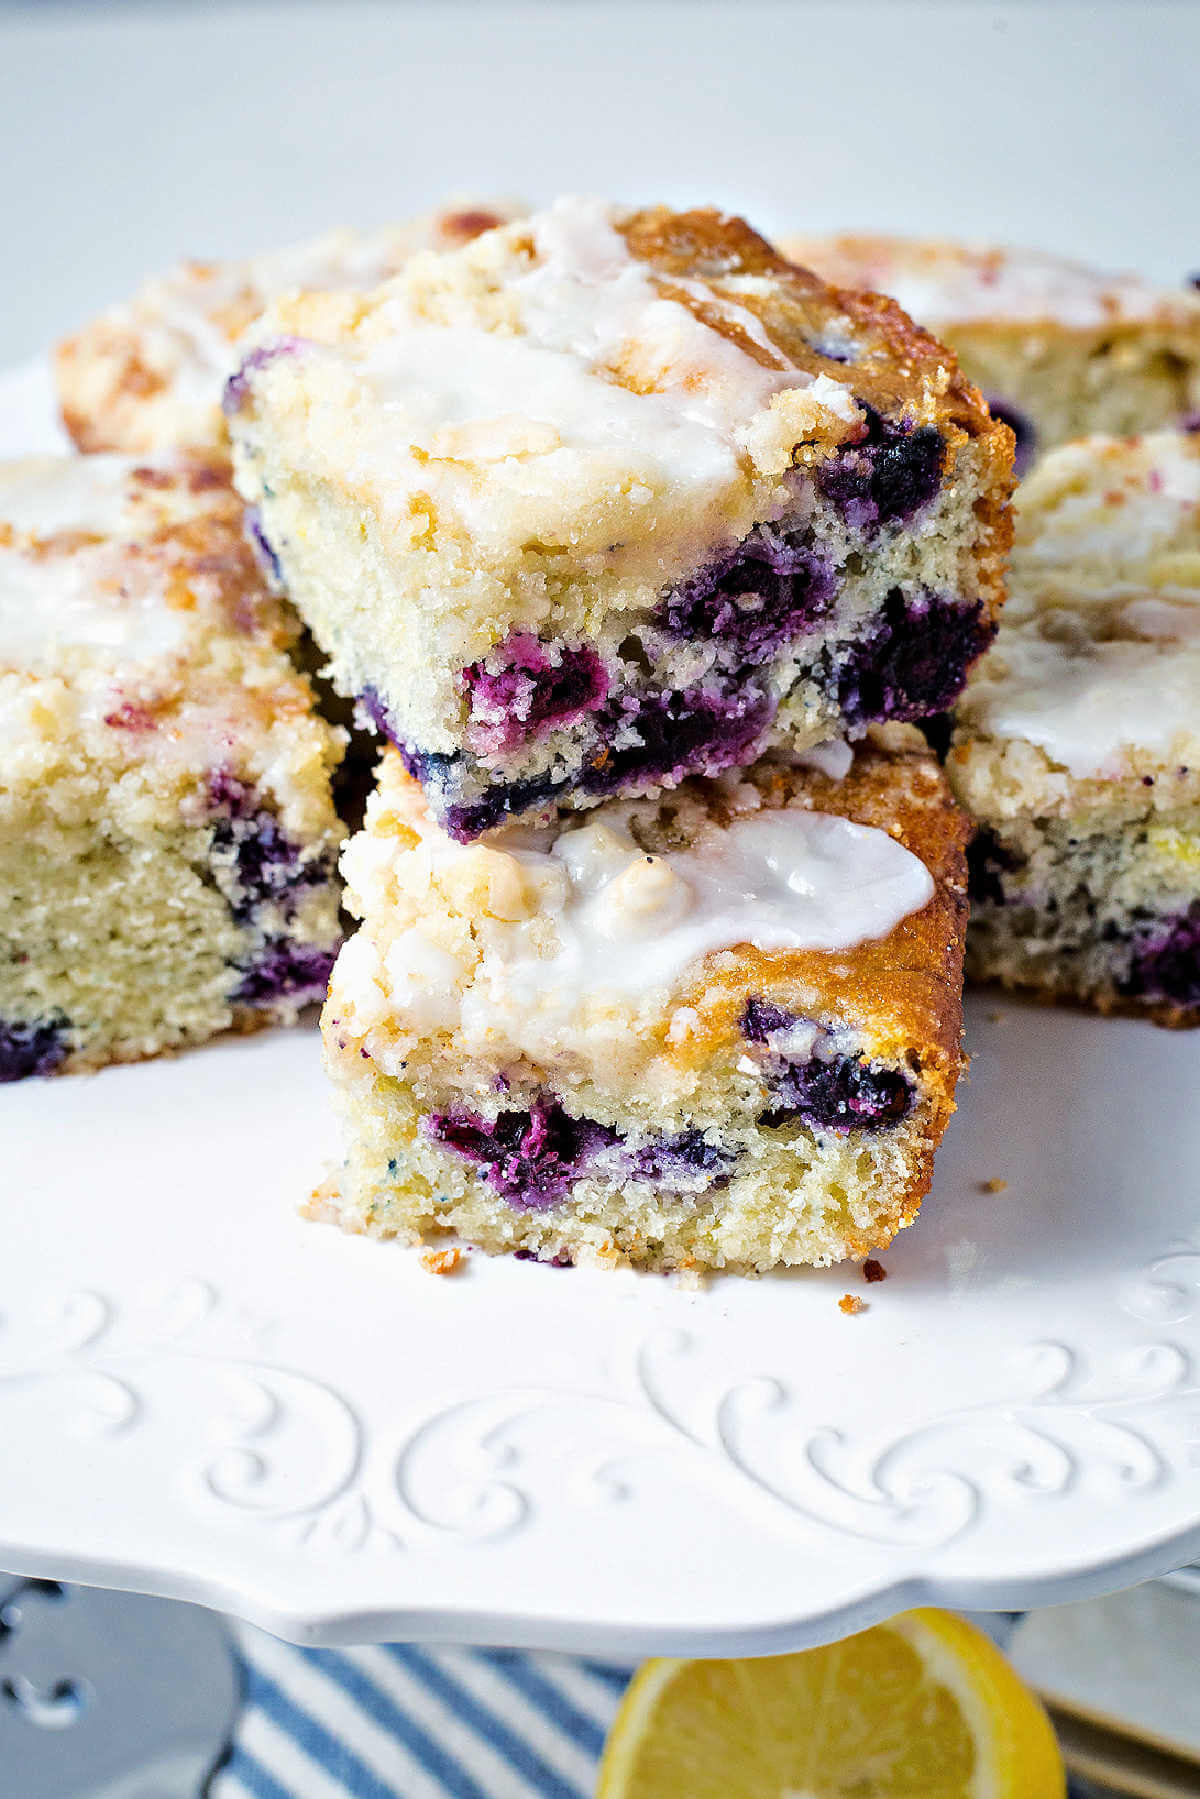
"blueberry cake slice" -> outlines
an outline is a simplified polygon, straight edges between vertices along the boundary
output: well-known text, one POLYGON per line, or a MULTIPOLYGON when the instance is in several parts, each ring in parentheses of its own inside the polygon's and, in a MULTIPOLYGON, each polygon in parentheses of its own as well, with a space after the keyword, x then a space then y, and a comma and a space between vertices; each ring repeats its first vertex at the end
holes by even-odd
POLYGON ((292 598, 330 660, 331 676, 397 745, 450 834, 466 841, 513 814, 646 792, 751 761, 774 745, 792 749, 935 712, 950 702, 993 629, 1009 532, 1011 433, 992 419, 949 355, 882 298, 840 293, 785 262, 744 223, 711 212, 617 211, 596 202, 566 201, 451 253, 421 255, 373 294, 295 296, 272 307, 228 393, 238 479, 292 598))
POLYGON ((967 962, 970 975, 1114 1010, 1139 1011, 1167 1024, 1200 1024, 1200 579, 1196 551, 1196 502, 1179 497, 1198 467, 1193 444, 1159 435, 1121 447, 1104 438, 1062 448, 1047 459, 1035 481, 1037 503, 1023 511, 1020 610, 1002 629, 959 704, 946 768, 953 788, 979 827, 971 851, 972 917, 967 962), (1160 470, 1160 483, 1145 480, 1147 468, 1160 470))
POLYGON ((450 205, 429 217, 364 233, 343 228, 302 244, 238 261, 189 261, 144 284, 130 300, 113 307, 57 348, 55 370, 63 423, 76 446, 85 452, 122 451, 140 455, 181 446, 227 447, 221 400, 224 383, 238 364, 237 341, 274 297, 289 290, 355 288, 379 282, 398 271, 414 250, 454 246, 512 216, 518 208, 490 203, 450 205))
POLYGON ((344 1125, 349 1158, 317 1212, 353 1230, 423 1242, 447 1231, 482 1248, 557 1261, 750 1270, 858 1256, 883 1245, 916 1215, 952 1105, 960 1054, 965 829, 936 764, 913 726, 877 726, 853 756, 844 743, 814 753, 804 766, 764 759, 745 771, 689 779, 667 794, 567 813, 541 828, 514 821, 475 844, 461 845, 438 824, 394 748, 386 751, 365 825, 343 857, 351 908, 364 922, 339 955, 323 1019, 326 1055, 344 1125))
POLYGON ((877 290, 892 295, 913 318, 956 350, 966 376, 984 391, 994 412, 1012 425, 1018 439, 1018 472, 1024 472, 1034 454, 1069 439, 1095 433, 1129 434, 1157 430, 1200 406, 1200 296, 1154 285, 1132 275, 1112 275, 1041 251, 972 247, 950 242, 871 235, 785 238, 785 252, 839 286, 877 290))
POLYGON ((291 1018, 299 1006, 322 997, 339 936, 336 855, 341 834, 329 794, 342 737, 314 714, 310 688, 288 660, 295 624, 265 586, 242 530, 242 508, 219 463, 183 454, 140 465, 128 457, 22 459, 0 468, 0 1081, 142 1057, 198 1041, 226 1028, 291 1018))

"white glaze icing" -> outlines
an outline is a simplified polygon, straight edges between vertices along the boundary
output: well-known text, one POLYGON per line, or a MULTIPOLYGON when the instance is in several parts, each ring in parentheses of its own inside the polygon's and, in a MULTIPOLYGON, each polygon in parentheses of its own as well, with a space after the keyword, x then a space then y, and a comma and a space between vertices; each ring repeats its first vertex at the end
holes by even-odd
POLYGON ((770 366, 665 294, 647 267, 633 256, 601 203, 568 199, 529 221, 538 259, 505 287, 517 330, 490 331, 477 324, 432 324, 401 289, 387 304, 393 330, 366 353, 359 368, 382 412, 358 471, 394 470, 397 437, 432 455, 459 508, 470 512, 472 528, 486 535, 490 505, 453 465, 536 456, 547 497, 558 483, 569 495, 582 457, 612 459, 613 477, 631 491, 688 493, 700 510, 736 478, 740 462, 759 449, 762 417, 778 394, 802 388, 817 405, 850 424, 859 415, 846 387, 790 365, 749 309, 694 280, 664 283, 702 299, 751 340, 770 366))
POLYGON ((990 320, 1035 323, 1044 319, 1084 330, 1118 319, 1145 320, 1169 305, 1181 313, 1189 304, 1187 296, 1158 288, 1131 274, 1111 274, 1047 253, 1029 249, 985 250, 900 242, 890 254, 880 253, 862 272, 865 283, 891 295, 918 323, 932 327, 990 320))
POLYGON ((64 649, 90 649, 103 660, 148 662, 174 653, 187 638, 187 614, 167 606, 160 592, 121 590, 110 552, 106 547, 35 560, 13 550, 0 548, 0 665, 38 673, 53 666, 64 649))
POLYGON ((9 526, 18 536, 47 537, 64 532, 84 532, 107 536, 119 530, 126 509, 128 476, 138 465, 137 458, 110 454, 81 456, 38 456, 0 464, 0 526, 9 526))
POLYGON ((854 756, 853 748, 847 740, 838 738, 813 745, 797 754, 794 759, 796 766, 810 768, 832 780, 843 781, 853 764, 854 756))
POLYGON ((1145 596, 1129 601, 1122 609, 1120 615, 1124 634, 1140 639, 1180 644, 1200 639, 1200 605, 1187 600, 1167 599, 1155 596, 1145 596))
POLYGON ((1166 760, 1177 750, 1183 756, 1200 735, 1200 620, 1196 608, 1135 600, 1112 621, 1117 634, 1098 641, 1085 633, 1079 619, 1052 613, 1044 615, 1041 627, 1021 627, 1004 632, 970 687, 964 716, 973 732, 1031 742, 1076 777, 1119 777, 1127 771, 1129 755, 1141 751, 1166 760))
MULTIPOLYGON (((480 844, 462 847, 428 824, 419 848, 401 855, 425 857, 432 880, 457 888, 464 879, 489 901, 472 920, 474 969, 463 960, 463 943, 441 936, 432 912, 388 937, 385 893, 394 842, 367 832, 354 839, 343 861, 348 880, 385 927, 378 947, 366 929, 353 938, 339 960, 334 990, 364 1031, 386 1023, 389 1035, 457 1028, 468 1046, 548 1057, 568 1049, 587 1058, 596 1051, 596 1038, 630 1015, 670 1004, 671 995, 706 955, 749 943, 760 950, 842 950, 889 935, 904 918, 928 904, 935 887, 923 862, 883 831, 801 808, 748 811, 722 827, 708 826, 690 849, 649 856, 629 836, 630 808, 613 806, 585 825, 570 830, 511 828, 480 844)), ((392 1050, 383 1042, 370 1049, 384 1067, 392 1050)))
POLYGON ((833 815, 790 808, 755 812, 705 832, 693 848, 648 857, 619 824, 620 812, 559 835, 549 852, 521 851, 517 859, 555 862, 566 872, 567 888, 555 921, 561 949, 552 957, 515 957, 508 965, 514 990, 547 993, 561 986, 576 992, 597 984, 634 995, 648 988, 670 986, 686 968, 712 951, 748 942, 761 950, 843 950, 888 935, 904 917, 928 903, 934 888, 925 864, 884 832, 833 815))
POLYGON ((210 401, 239 363, 237 345, 248 314, 257 316, 272 299, 293 291, 369 287, 385 279, 405 257, 429 238, 430 227, 418 224, 408 228, 387 227, 373 232, 342 230, 251 258, 221 262, 183 264, 144 286, 132 308, 118 308, 113 317, 134 327, 145 338, 152 364, 170 366, 180 393, 210 401))
POLYGON ((25 459, 0 468, 0 524, 11 528, 13 542, 0 546, 0 666, 40 673, 54 667, 65 650, 87 649, 103 662, 149 662, 176 652, 188 636, 189 614, 169 605, 157 584, 134 581, 119 557, 119 542, 132 534, 128 478, 138 460, 113 454, 97 456, 25 459), (71 532, 96 536, 104 541, 75 548, 39 551, 38 542, 71 532))
POLYGON ((1017 494, 1019 566, 1023 582, 1043 573, 1050 576, 1078 561, 1111 564, 1115 571, 1132 570, 1175 543, 1190 523, 1200 543, 1200 436, 1165 430, 1128 441, 1099 436, 1060 446, 1046 457, 1017 494))
POLYGON ((165 605, 161 592, 134 591, 115 559, 112 544, 129 526, 128 480, 137 459, 120 456, 101 456, 24 459, 0 468, 0 524, 9 528, 13 541, 0 547, 0 664, 34 673, 52 667, 65 649, 86 648, 102 658, 149 661, 177 650, 186 634, 186 615, 165 605), (106 540, 74 549, 39 551, 40 541, 77 532, 106 540))

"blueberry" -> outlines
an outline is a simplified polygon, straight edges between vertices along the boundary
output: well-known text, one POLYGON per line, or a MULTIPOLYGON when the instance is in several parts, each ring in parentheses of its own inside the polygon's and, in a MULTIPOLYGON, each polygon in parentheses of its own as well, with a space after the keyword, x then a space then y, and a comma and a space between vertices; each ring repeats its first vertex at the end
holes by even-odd
POLYGON ((1187 1007, 1200 1006, 1200 902, 1196 902, 1161 934, 1144 943, 1134 957, 1129 974, 1120 989, 1123 995, 1187 1007))
POLYGON ((1009 425, 1015 436, 1014 473, 1019 479, 1026 474, 1035 457, 1037 444, 1037 431, 1030 416, 1013 402, 994 396, 988 396, 987 402, 991 413, 996 418, 1009 425))
POLYGON ((591 1120, 571 1118, 556 1101, 539 1098, 530 1109, 503 1111, 492 1121, 464 1111, 431 1114, 423 1123, 426 1134, 462 1156, 481 1165, 482 1175, 500 1196, 516 1208, 529 1210, 549 1207, 563 1198, 597 1152, 616 1141, 617 1133, 591 1120))
POLYGON ((572 783, 550 772, 513 783, 495 782, 471 800, 452 798, 459 758, 400 747, 406 768, 432 793, 445 829, 455 839, 467 842, 511 817, 567 795, 574 787, 594 796, 607 796, 637 781, 677 780, 692 772, 712 774, 748 760, 774 716, 775 699, 752 679, 735 675, 716 688, 625 694, 609 700, 595 715, 596 748, 572 783), (632 726, 641 741, 610 748, 614 733, 632 726))
POLYGON ((242 409, 249 397, 250 375, 278 358, 295 354, 305 346, 303 340, 292 337, 284 337, 273 342, 259 346, 248 354, 239 367, 226 381, 222 396, 222 409, 226 417, 232 417, 242 409))
POLYGON ((820 624, 829 613, 836 595, 836 581, 828 560, 769 526, 758 526, 748 538, 665 596, 654 621, 673 635, 690 640, 725 642, 737 649, 742 662, 756 664, 770 660, 785 643, 820 624))
POLYGON ((650 1181, 669 1187, 673 1180, 686 1179, 702 1174, 710 1176, 709 1189, 718 1188, 728 1183, 727 1165, 732 1158, 732 1151, 710 1144, 699 1129, 690 1129, 629 1152, 629 1172, 635 1178, 650 1181))
POLYGON ((982 601, 959 602, 925 592, 907 596, 897 587, 885 599, 882 619, 868 636, 850 645, 827 672, 827 684, 835 690, 838 707, 852 726, 875 720, 909 721, 945 711, 960 693, 970 667, 994 637, 996 627, 984 619, 982 601))
MULTIPOLYGON (((232 874, 232 890, 227 897, 234 922, 253 929, 265 907, 290 918, 304 890, 329 880, 333 866, 332 854, 307 856, 283 830, 275 813, 262 806, 257 794, 225 769, 211 772, 208 783, 212 847, 232 874)), ((320 999, 324 995, 334 951, 298 942, 269 929, 264 941, 240 963, 241 979, 232 997, 237 1004, 268 1005, 285 999, 297 1002, 320 999)))
POLYGON ((286 1000, 297 1004, 319 1001, 324 999, 335 951, 308 944, 301 944, 286 938, 269 938, 245 968, 238 986, 232 996, 234 1003, 255 1007, 266 1006, 286 1000))
POLYGON ((971 901, 978 904, 1005 905, 1004 876, 1014 872, 1021 866, 1019 857, 1000 842, 993 832, 986 827, 978 827, 967 848, 968 890, 971 901))
POLYGON ((68 1022, 60 1013, 43 1019, 29 1022, 0 1021, 0 1084, 15 1082, 29 1077, 49 1074, 61 1064, 70 1050, 67 1038, 68 1022))
MULTIPOLYGON (((759 1122, 775 1126, 795 1119, 820 1128, 877 1129, 897 1123, 908 1114, 916 1100, 912 1084, 903 1072, 867 1060, 862 1054, 825 1056, 813 1054, 802 1060, 792 1060, 781 1054, 770 1055, 762 1067, 773 1102, 759 1122)), ((765 1044, 769 1037, 797 1023, 794 1014, 754 994, 747 999, 740 1021, 742 1034, 748 1041, 765 1044)))
MULTIPOLYGON (((448 834, 457 841, 468 842, 510 818, 543 804, 569 788, 548 773, 524 781, 512 783, 497 782, 490 785, 477 800, 450 803, 441 809, 442 822, 448 834)), ((411 774, 417 772, 405 759, 411 774)), ((458 758, 438 758, 446 763, 458 758)))
POLYGON ((556 647, 557 662, 548 653, 548 647, 529 633, 516 634, 495 650, 489 660, 503 663, 498 672, 491 672, 483 661, 464 669, 462 679, 470 701, 473 737, 479 753, 505 753, 578 719, 601 706, 608 693, 609 680, 599 656, 589 648, 556 647))
POLYGON ((845 446, 819 469, 817 479, 821 493, 839 510, 850 528, 870 532, 884 525, 907 521, 932 500, 939 489, 946 448, 941 433, 933 426, 913 427, 905 421, 888 421, 867 407, 867 435, 854 444, 845 446))
MULTIPOLYGON (((491 1121, 464 1110, 434 1114, 423 1121, 426 1134, 479 1166, 484 1179, 514 1207, 527 1210, 548 1207, 563 1199, 597 1156, 621 1143, 618 1132, 591 1119, 570 1117, 556 1100, 542 1096, 528 1109, 504 1111, 491 1121)), ((726 1184, 730 1153, 708 1144, 702 1132, 692 1128, 629 1151, 624 1159, 629 1176, 670 1187, 672 1182, 707 1174, 710 1189, 726 1184)))
POLYGON ((795 1022, 794 1015, 780 1007, 757 996, 751 996, 747 999, 741 1018, 741 1033, 749 1041, 764 1044, 769 1036, 788 1027, 795 1022))
POLYGON ((260 567, 267 578, 278 586, 283 586, 283 576, 280 561, 263 528, 258 508, 247 508, 244 520, 244 528, 260 567))
POLYGON ((906 1118, 916 1100, 913 1085, 904 1072, 869 1061, 859 1054, 836 1056, 828 1060, 814 1056, 800 1063, 785 1063, 769 1080, 773 1104, 760 1120, 765 1125, 778 1125, 795 1120, 819 1128, 874 1130, 894 1125, 906 1118))
POLYGON ((264 903, 294 900, 300 889, 324 882, 331 873, 331 857, 312 857, 304 861, 300 847, 285 834, 275 814, 260 805, 254 793, 225 771, 216 771, 209 779, 210 804, 216 813, 211 826, 213 848, 232 860, 237 895, 230 902, 235 921, 245 923, 264 903))
POLYGON ((583 769, 578 783, 586 793, 605 796, 635 781, 679 779, 691 772, 714 774, 748 760, 774 716, 776 700, 744 671, 713 691, 702 688, 624 696, 602 714, 601 744, 617 726, 632 725, 642 741, 619 748, 607 748, 583 769))

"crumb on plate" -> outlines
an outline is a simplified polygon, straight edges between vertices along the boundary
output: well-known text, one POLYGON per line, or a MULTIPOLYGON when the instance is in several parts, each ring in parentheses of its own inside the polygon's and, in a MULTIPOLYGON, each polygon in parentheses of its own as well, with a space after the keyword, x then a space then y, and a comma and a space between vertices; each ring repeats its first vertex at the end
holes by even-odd
POLYGON ((437 1250, 427 1250, 420 1255, 421 1266, 432 1275, 449 1276, 459 1272, 465 1262, 465 1257, 461 1248, 454 1246, 437 1250))

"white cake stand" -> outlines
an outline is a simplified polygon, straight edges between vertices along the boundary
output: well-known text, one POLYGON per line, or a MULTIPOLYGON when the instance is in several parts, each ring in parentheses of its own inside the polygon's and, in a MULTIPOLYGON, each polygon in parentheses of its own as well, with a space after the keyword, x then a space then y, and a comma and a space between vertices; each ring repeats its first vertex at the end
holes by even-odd
MULTIPOLYGON (((889 1279, 867 1287, 857 1267, 684 1289, 668 1280, 475 1258, 453 1279, 428 1275, 415 1254, 302 1222, 296 1210, 336 1156, 312 1027, 225 1042, 173 1060, 0 1089, 0 1567, 200 1601, 299 1641, 463 1640, 617 1653, 762 1653, 828 1640, 915 1602, 1001 1610, 1080 1598, 1161 1573, 1200 1554, 1200 1037, 983 999, 968 1008, 973 1066, 921 1220, 882 1257, 889 1279), (846 1290, 867 1302, 853 1318, 837 1308, 846 1290)), ((44 368, 0 385, 0 448, 53 444, 44 368)))

